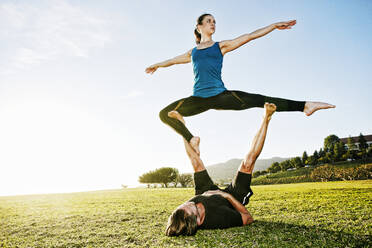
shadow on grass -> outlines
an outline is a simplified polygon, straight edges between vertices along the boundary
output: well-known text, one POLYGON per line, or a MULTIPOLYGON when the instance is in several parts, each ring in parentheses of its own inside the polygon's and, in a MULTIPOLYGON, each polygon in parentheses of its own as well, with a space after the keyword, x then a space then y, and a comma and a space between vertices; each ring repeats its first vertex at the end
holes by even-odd
POLYGON ((195 237, 195 241, 199 247, 371 247, 372 240, 370 235, 360 235, 348 233, 341 230, 339 231, 332 231, 315 226, 309 227, 302 225, 298 225, 274 222, 261 221, 259 219, 249 226, 220 230, 200 230, 195 237))

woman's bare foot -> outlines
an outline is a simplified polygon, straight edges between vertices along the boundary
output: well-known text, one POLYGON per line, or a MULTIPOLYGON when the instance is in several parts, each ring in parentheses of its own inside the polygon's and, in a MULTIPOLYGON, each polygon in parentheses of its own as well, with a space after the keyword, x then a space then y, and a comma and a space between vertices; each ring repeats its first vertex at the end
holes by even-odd
POLYGON ((308 116, 312 115, 315 111, 322 109, 335 108, 336 106, 334 105, 322 102, 315 102, 307 101, 305 104, 305 106, 303 112, 308 116))
POLYGON ((200 145, 200 137, 195 136, 189 141, 191 142, 189 142, 191 146, 198 155, 200 156, 199 143, 200 145))

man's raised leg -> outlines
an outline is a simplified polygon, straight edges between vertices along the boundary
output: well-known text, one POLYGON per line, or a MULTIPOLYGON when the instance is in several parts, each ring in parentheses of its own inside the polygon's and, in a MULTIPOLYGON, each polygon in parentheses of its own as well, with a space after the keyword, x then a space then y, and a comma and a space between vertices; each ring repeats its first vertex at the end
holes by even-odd
POLYGON ((240 166, 239 171, 243 172, 244 173, 251 174, 254 168, 255 163, 262 150, 265 141, 268 125, 276 109, 276 105, 269 103, 265 103, 264 107, 265 109, 265 115, 262 123, 260 128, 253 141, 249 152, 248 153, 245 157, 240 166))

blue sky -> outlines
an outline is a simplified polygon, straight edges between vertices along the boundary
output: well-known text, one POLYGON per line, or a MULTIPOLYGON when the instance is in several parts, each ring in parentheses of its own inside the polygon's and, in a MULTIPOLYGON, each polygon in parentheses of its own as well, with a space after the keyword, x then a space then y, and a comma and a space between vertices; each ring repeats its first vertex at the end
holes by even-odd
MULTIPOLYGON (((164 166, 176 167, 182 172, 192 172, 184 151, 181 137, 159 120, 158 112, 169 103, 192 94, 193 76, 191 63, 160 69, 152 75, 145 74, 144 70, 148 65, 168 59, 185 52, 195 46, 193 33, 196 17, 205 12, 213 14, 217 22, 214 41, 231 39, 275 22, 296 19, 297 23, 291 30, 275 31, 224 56, 222 78, 227 88, 299 100, 318 100, 337 104, 337 109, 317 112, 310 118, 301 113, 275 113, 261 158, 298 156, 305 150, 310 153, 321 147, 326 136, 332 134, 343 137, 372 133, 372 118, 370 114, 372 85, 371 73, 372 49, 372 3, 367 1, 236 1, 229 5, 221 1, 43 1, 4 1, 0 1, 0 102, 0 163, 2 170, 0 184, 0 195, 75 191, 116 188, 122 184, 135 185, 140 174, 164 166)), ((192 133, 201 137, 201 152, 203 160, 207 165, 245 156, 263 115, 262 109, 251 109, 244 111, 211 111, 185 119, 192 133)))

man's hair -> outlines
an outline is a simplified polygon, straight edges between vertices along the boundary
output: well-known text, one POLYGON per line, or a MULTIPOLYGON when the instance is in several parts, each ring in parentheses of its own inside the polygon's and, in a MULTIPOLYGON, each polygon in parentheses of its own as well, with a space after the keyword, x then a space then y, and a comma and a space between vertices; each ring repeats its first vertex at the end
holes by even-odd
POLYGON ((185 211, 182 209, 177 209, 170 215, 168 219, 168 223, 166 229, 166 235, 169 236, 189 235, 193 235, 196 233, 197 229, 197 217, 194 215, 187 215, 185 211))

